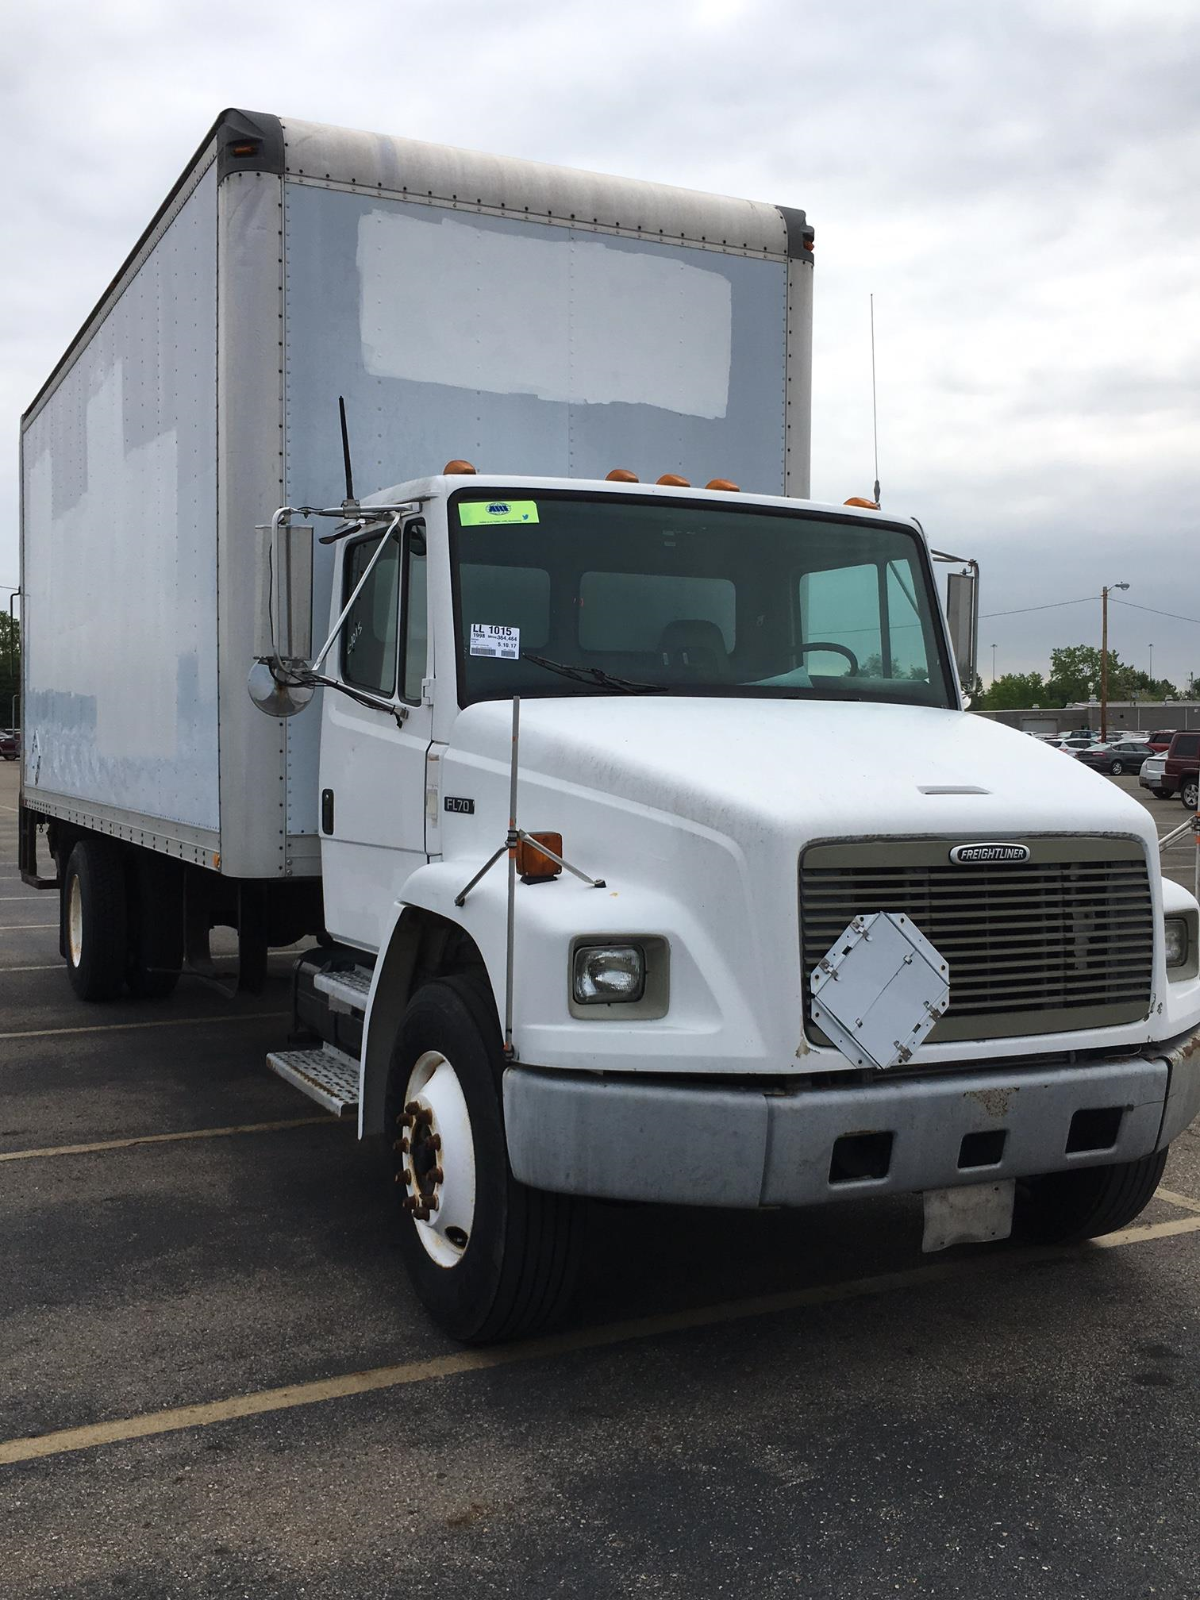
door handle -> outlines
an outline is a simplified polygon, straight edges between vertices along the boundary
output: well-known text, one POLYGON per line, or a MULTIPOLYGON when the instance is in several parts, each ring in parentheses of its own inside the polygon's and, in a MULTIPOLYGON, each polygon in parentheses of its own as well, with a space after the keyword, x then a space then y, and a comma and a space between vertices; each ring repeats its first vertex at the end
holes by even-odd
POLYGON ((332 835, 334 828, 334 791, 328 788, 322 791, 321 802, 321 822, 322 832, 327 835, 332 835))

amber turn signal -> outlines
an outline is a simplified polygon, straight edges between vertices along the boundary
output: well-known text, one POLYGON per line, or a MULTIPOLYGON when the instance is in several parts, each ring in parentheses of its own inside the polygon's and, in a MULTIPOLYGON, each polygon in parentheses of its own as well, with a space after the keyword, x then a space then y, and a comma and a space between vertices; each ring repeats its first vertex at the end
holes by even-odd
POLYGON ((606 481, 636 483, 640 481, 637 475, 627 469, 615 468, 606 473, 606 481))
POLYGON ((729 480, 717 478, 707 482, 706 488, 709 490, 725 492, 740 492, 738 485, 729 480))
POLYGON ((554 878, 562 872, 559 864, 537 848, 534 841, 541 842, 561 858, 563 845, 561 834, 552 832, 538 832, 530 835, 528 839, 521 839, 516 846, 516 871, 522 878, 536 880, 554 878))
POLYGON ((690 481, 683 477, 675 474, 668 473, 661 476, 656 480, 657 484, 661 486, 684 487, 690 487, 690 481))
POLYGON ((466 460, 456 458, 448 462, 443 470, 443 475, 476 475, 476 468, 466 460))
POLYGON ((848 506, 865 508, 870 509, 880 509, 879 504, 875 501, 860 497, 850 497, 844 501, 844 505, 848 506))

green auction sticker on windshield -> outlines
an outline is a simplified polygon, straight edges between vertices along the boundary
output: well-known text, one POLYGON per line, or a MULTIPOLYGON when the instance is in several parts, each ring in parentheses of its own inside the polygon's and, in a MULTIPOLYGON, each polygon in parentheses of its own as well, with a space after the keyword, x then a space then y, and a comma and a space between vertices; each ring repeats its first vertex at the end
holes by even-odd
POLYGON ((539 520, 537 502, 521 500, 494 500, 474 502, 460 502, 458 506, 460 525, 464 527, 492 525, 536 524, 539 520))

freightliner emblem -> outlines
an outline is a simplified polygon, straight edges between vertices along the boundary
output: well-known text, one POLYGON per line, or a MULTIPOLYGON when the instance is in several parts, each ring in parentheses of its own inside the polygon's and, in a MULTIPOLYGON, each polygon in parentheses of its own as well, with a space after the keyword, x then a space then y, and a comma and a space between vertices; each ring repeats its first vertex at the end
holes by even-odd
POLYGON ((1007 864, 1029 861, 1031 853, 1029 847, 1022 844, 982 842, 956 846, 949 851, 950 860, 956 864, 984 863, 989 864, 1007 864))

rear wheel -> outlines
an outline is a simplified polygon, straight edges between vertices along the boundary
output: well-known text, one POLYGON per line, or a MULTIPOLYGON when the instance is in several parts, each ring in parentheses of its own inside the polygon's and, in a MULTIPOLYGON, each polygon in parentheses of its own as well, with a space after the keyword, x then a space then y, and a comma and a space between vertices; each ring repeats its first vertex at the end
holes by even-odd
POLYGON ((449 1336, 467 1343, 487 1343, 528 1334, 545 1325, 563 1308, 573 1287, 580 1248, 580 1203, 573 1198, 534 1190, 516 1182, 509 1167, 503 1123, 501 1086, 504 1058, 492 1001, 463 977, 450 977, 429 983, 417 992, 404 1013, 390 1067, 385 1120, 392 1143, 388 1165, 400 1206, 400 1247, 415 1291, 436 1322, 449 1336))
POLYGON ((1120 760, 1113 760, 1110 765, 1109 771, 1113 776, 1123 774, 1124 770, 1124 763, 1120 760))
POLYGON ((1185 780, 1180 792, 1180 796, 1184 807, 1190 811, 1196 811, 1200 806, 1198 802, 1198 782, 1196 777, 1192 777, 1185 780))
POLYGON ((1168 1157, 1166 1148, 1135 1161, 1050 1174, 1018 1182, 1013 1232, 1032 1242, 1049 1244, 1075 1242, 1116 1231, 1128 1225, 1140 1214, 1155 1193, 1168 1157))
POLYGON ((127 901, 124 865, 118 848, 105 839, 86 838, 75 844, 68 860, 61 888, 63 943, 70 982, 77 996, 86 1001, 106 1001, 118 996, 124 983, 127 942, 127 901))

